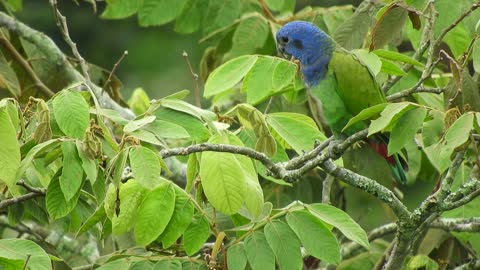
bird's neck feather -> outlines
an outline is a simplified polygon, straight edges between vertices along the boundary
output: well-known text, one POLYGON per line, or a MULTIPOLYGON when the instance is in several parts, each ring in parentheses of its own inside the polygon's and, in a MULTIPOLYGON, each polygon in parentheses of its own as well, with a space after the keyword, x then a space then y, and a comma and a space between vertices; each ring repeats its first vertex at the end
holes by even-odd
POLYGON ((331 54, 327 53, 328 54, 323 54, 314 61, 314 62, 307 65, 303 64, 301 66, 301 70, 303 74, 304 80, 307 86, 310 87, 314 87, 319 84, 319 83, 325 76, 328 71, 328 65, 330 61, 331 57, 331 54))

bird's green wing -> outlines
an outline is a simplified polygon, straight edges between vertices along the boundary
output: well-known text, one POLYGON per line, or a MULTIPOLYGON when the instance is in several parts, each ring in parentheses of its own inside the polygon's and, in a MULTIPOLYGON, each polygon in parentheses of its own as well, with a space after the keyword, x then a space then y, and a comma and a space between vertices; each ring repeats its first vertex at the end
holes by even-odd
POLYGON ((364 109, 381 103, 387 103, 386 98, 368 67, 359 60, 354 54, 342 49, 337 49, 333 55, 329 65, 329 70, 336 79, 337 83, 336 89, 346 108, 351 114, 355 115, 364 109))

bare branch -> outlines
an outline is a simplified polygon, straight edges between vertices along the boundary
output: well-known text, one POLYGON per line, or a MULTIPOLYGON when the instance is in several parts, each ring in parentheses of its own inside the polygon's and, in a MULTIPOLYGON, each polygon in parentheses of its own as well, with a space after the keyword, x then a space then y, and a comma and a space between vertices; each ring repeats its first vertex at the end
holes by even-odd
POLYGON ((182 56, 183 56, 185 60, 193 79, 194 87, 195 105, 200 108, 201 106, 201 97, 198 80, 199 78, 198 74, 194 72, 193 68, 189 59, 189 56, 187 52, 185 51, 184 50, 182 56))
POLYGON ((114 65, 109 75, 102 88, 102 91, 105 91, 106 89, 106 88, 111 81, 114 74, 115 74, 116 70, 117 69, 119 65, 128 54, 128 51, 125 50, 122 55, 119 59, 114 65))
POLYGON ((393 94, 386 97, 388 101, 392 101, 405 97, 412 95, 410 94, 419 93, 432 93, 439 94, 443 93, 445 89, 443 88, 426 88, 422 86, 417 87, 419 88, 414 88, 414 87, 407 89, 401 91, 393 94))

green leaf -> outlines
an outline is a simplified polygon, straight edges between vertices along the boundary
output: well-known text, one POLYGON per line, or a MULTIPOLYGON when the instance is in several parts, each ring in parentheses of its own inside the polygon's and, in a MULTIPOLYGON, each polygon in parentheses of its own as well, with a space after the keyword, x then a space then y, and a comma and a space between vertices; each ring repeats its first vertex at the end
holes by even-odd
POLYGON ((102 18, 107 19, 121 19, 126 18, 136 13, 137 13, 143 2, 143 0, 107 0, 107 6, 101 15, 102 18))
POLYGON ((242 8, 243 2, 240 0, 231 0, 227 1, 221 0, 209 0, 208 7, 207 11, 203 15, 203 34, 209 34, 213 32, 234 22, 242 12, 242 8))
POLYGON ((301 244, 294 232, 290 228, 287 224, 279 220, 274 220, 266 224, 264 231, 267 242, 272 249, 274 254, 281 269, 301 270, 303 267, 302 254, 301 256, 300 248, 301 244))
POLYGON ((51 181, 47 189, 46 200, 46 207, 50 217, 54 219, 58 219, 67 215, 74 209, 77 203, 78 198, 80 194, 80 189, 71 200, 67 201, 66 202, 65 197, 60 187, 59 178, 55 176, 51 181))
POLYGON ((247 54, 253 54, 259 49, 263 47, 265 43, 270 32, 268 21, 264 17, 257 13, 252 16, 246 16, 242 17, 240 22, 236 28, 232 38, 232 47, 228 54, 227 58, 232 58, 247 54), (252 30, 255 31, 255 35, 252 35, 252 30))
POLYGON ((96 269, 97 270, 129 270, 130 262, 127 257, 122 259, 120 259, 113 261, 109 262, 96 269))
POLYGON ((192 33, 196 31, 200 28, 202 19, 202 14, 204 14, 208 5, 208 1, 198 0, 191 0, 186 3, 181 13, 177 18, 175 25, 174 30, 179 33, 186 34, 192 33))
POLYGON ((145 130, 149 131, 156 135, 157 136, 164 138, 189 138, 190 134, 181 126, 167 121, 159 120, 157 120, 145 126, 145 130))
POLYGON ((137 115, 143 114, 149 107, 150 105, 150 100, 147 94, 144 89, 140 88, 136 88, 133 92, 130 98, 127 103, 134 113, 137 115))
POLYGON ((197 214, 192 222, 185 231, 183 238, 183 242, 185 250, 187 255, 191 256, 197 252, 203 245, 210 235, 210 230, 209 223, 206 217, 200 214, 197 214))
MULTIPOLYGON (((16 127, 13 124, 8 113, 5 108, 0 108, 0 169, 0 182, 7 184, 10 192, 14 195, 19 195, 18 191, 18 187, 16 186, 17 176, 17 170, 20 170, 21 165, 21 161, 20 148, 17 139, 16 127)), ((29 163, 27 166, 31 164, 29 163)))
POLYGON ((317 218, 308 212, 304 211, 297 211, 287 214, 286 219, 288 224, 296 234, 305 248, 307 253, 330 264, 339 264, 341 260, 340 247, 333 233, 317 218))
POLYGON ((309 117, 305 115, 294 113, 280 112, 282 113, 274 113, 266 115, 266 120, 269 126, 290 146, 298 153, 300 154, 313 148, 315 140, 319 140, 322 141, 326 139, 325 135, 319 131, 314 121, 309 117))
POLYGON ((371 21, 372 16, 375 9, 370 4, 362 4, 366 2, 362 2, 362 3, 352 16, 350 16, 341 24, 337 27, 333 35, 334 40, 338 42, 339 45, 348 50, 356 49, 361 47, 370 27, 371 21))
POLYGON ((140 7, 138 16, 139 20, 139 24, 142 26, 156 26, 165 24, 175 19, 179 15, 187 1, 188 0, 178 0, 174 1, 166 0, 143 0, 143 5, 140 7))
POLYGON ((335 207, 325 204, 316 203, 316 204, 307 205, 307 210, 322 221, 329 224, 333 226, 339 230, 349 239, 359 244, 368 249, 369 245, 368 239, 365 231, 347 214, 341 210, 335 207))
POLYGON ((78 155, 76 148, 76 144, 71 141, 66 141, 62 143, 63 163, 62 173, 59 179, 60 187, 64 196, 66 201, 68 201, 72 199, 80 189, 83 182, 83 173, 82 162, 78 155))
POLYGON ((398 76, 404 76, 408 74, 402 70, 399 66, 394 63, 390 61, 385 59, 381 59, 382 64, 381 68, 381 72, 386 74, 398 76))
POLYGON ((187 165, 186 179, 187 183, 186 184, 185 191, 190 194, 192 187, 193 187, 195 178, 198 176, 199 166, 196 154, 190 154, 188 158, 187 165))
POLYGON ((435 144, 425 148, 425 152, 427 156, 436 169, 441 173, 442 173, 449 167, 450 163, 450 157, 455 149, 459 147, 465 143, 469 138, 471 129, 473 128, 474 113, 468 113, 463 115, 459 118, 449 127, 441 141, 435 144))
POLYGON ((413 109, 416 105, 412 103, 406 102, 400 103, 394 103, 388 104, 382 112, 381 111, 380 117, 372 121, 369 127, 368 136, 369 136, 380 131, 385 131, 389 127, 395 124, 402 115, 409 110, 413 109))
POLYGON ((408 11, 400 4, 395 2, 385 9, 381 15, 372 31, 372 38, 370 46, 370 51, 375 49, 380 48, 386 45, 390 42, 399 34, 400 34, 406 21, 408 16, 408 11))
POLYGON ((48 270, 52 269, 51 265, 51 261, 47 253, 38 245, 34 242, 29 240, 21 239, 0 239, 0 257, 9 259, 14 260, 20 260, 24 261, 27 259, 27 255, 30 255, 28 262, 28 268, 38 270, 48 270))
POLYGON ((347 129, 351 126, 361 121, 366 120, 373 117, 373 116, 377 116, 381 112, 384 110, 387 105, 387 103, 381 103, 383 104, 378 104, 371 107, 369 107, 363 110, 358 114, 349 120, 349 121, 343 129, 342 131, 346 130, 347 129))
POLYGON ((374 253, 368 252, 366 252, 349 259, 343 261, 338 265, 337 269, 340 270, 370 270, 374 268, 377 262, 382 256, 383 254, 378 252, 374 253))
POLYGON ((182 270, 182 265, 181 261, 173 259, 167 259, 165 260, 161 260, 156 263, 153 269, 154 270, 182 270))
POLYGON ((227 259, 228 269, 231 270, 244 270, 246 266, 247 262, 246 252, 245 251, 243 242, 240 242, 236 244, 231 246, 227 251, 227 259))
MULTIPOLYGON (((51 151, 57 147, 61 142, 61 141, 57 139, 54 139, 50 140, 34 146, 33 148, 28 151, 28 153, 22 161, 21 164, 16 173, 16 180, 18 180, 23 177, 27 169, 31 164, 35 158, 39 153, 46 153, 51 151)), ((4 147, 0 147, 0 152, 4 149, 6 149, 4 147)), ((6 136, 2 135, 2 138, 7 138, 6 136)), ((4 130, 0 129, 0 133, 4 130)))
POLYGON ((94 160, 88 157, 84 151, 82 145, 84 144, 80 141, 76 141, 76 143, 78 154, 82 162, 82 167, 89 180, 92 185, 94 184, 97 178, 98 174, 98 165, 97 160, 94 160))
POLYGON ((0 269, 5 270, 15 270, 22 269, 25 263, 25 259, 23 260, 19 260, 3 258, 0 257, 0 269))
POLYGON ((242 87, 242 91, 247 91, 247 102, 250 104, 255 105, 275 94, 279 92, 288 85, 293 84, 293 80, 297 69, 295 64, 284 59, 272 57, 260 57, 253 67, 246 75, 242 87))
POLYGON ((202 109, 182 100, 166 98, 163 99, 158 101, 158 105, 159 104, 164 107, 174 110, 186 113, 195 117, 203 121, 211 121, 216 120, 217 117, 216 114, 210 111, 202 109))
POLYGON ((129 122, 124 127, 123 131, 126 133, 130 133, 139 129, 155 121, 156 117, 152 115, 147 115, 149 116, 146 116, 137 120, 133 120, 129 122))
POLYGON ((253 270, 275 270, 275 255, 269 245, 263 232, 259 231, 255 231, 244 239, 245 249, 249 264, 253 270))
POLYGON ((175 192, 173 188, 173 184, 164 182, 148 193, 146 195, 138 211, 134 229, 136 241, 141 245, 147 245, 155 240, 164 231, 172 216, 175 204, 175 192))
MULTIPOLYGON (((244 176, 244 172, 242 166, 234 154, 229 153, 211 152, 204 152, 201 157, 199 174, 201 179, 204 192, 209 201, 214 207, 220 211, 230 215, 236 213, 245 201, 247 193, 247 181, 244 176)), ((224 136, 215 135, 207 142, 212 143, 229 143, 228 137, 224 136)))
POLYGON ((416 60, 411 57, 404 54, 388 50, 381 49, 377 49, 372 52, 382 58, 387 59, 392 61, 401 62, 408 64, 415 65, 413 66, 423 67, 424 65, 420 62, 416 60))
POLYGON ((5 58, 3 54, 4 53, 0 53, 0 87, 8 90, 13 96, 18 98, 22 93, 21 92, 21 88, 16 73, 5 58))
POLYGON ((120 235, 129 231, 134 225, 136 220, 138 209, 144 197, 148 190, 143 187, 139 182, 134 179, 130 179, 129 181, 124 184, 120 185, 119 198, 119 212, 117 216, 116 214, 111 218, 112 224, 112 233, 116 235, 120 235))
POLYGON ((89 106, 88 104, 79 92, 68 90, 63 90, 54 97, 53 102, 53 112, 57 123, 61 131, 66 135, 73 138, 82 139, 89 124, 89 106))
POLYGON ((382 62, 381 60, 376 54, 372 53, 365 49, 358 49, 350 51, 369 68, 374 76, 377 76, 381 70, 382 66, 382 62))
POLYGON ((213 71, 208 78, 205 84, 204 97, 208 97, 219 94, 235 86, 248 72, 253 67, 259 57, 255 55, 246 55, 231 60, 225 63, 213 71))
POLYGON ((208 139, 210 135, 208 129, 204 126, 202 122, 188 114, 177 111, 170 109, 161 109, 155 111, 154 114, 156 115, 158 120, 162 120, 182 126, 190 135, 195 141, 204 141, 208 139))
POLYGON ((76 237, 91 229, 94 225, 101 221, 106 215, 104 204, 105 203, 101 203, 95 211, 82 225, 77 232, 75 236, 76 237))
POLYGON ((440 268, 439 267, 438 263, 434 260, 433 260, 426 255, 416 255, 409 260, 406 266, 406 270, 416 270, 420 269, 429 270, 437 270, 440 268))
POLYGON ((189 195, 175 184, 174 188, 176 196, 175 199, 175 204, 173 214, 169 223, 162 234, 160 235, 159 240, 162 242, 163 248, 167 249, 176 242, 179 237, 183 234, 193 220, 194 210, 194 206, 189 195))
POLYGON ((158 154, 154 152, 148 148, 143 146, 135 146, 130 150, 129 155, 130 164, 131 166, 133 175, 138 182, 143 186, 149 189, 151 189, 157 185, 159 181, 160 177, 161 167, 158 154))
POLYGON ((388 154, 391 155, 400 151, 409 141, 413 140, 417 132, 421 127, 428 111, 423 107, 419 107, 414 109, 407 112, 401 117, 393 128, 391 133, 388 145, 388 154))

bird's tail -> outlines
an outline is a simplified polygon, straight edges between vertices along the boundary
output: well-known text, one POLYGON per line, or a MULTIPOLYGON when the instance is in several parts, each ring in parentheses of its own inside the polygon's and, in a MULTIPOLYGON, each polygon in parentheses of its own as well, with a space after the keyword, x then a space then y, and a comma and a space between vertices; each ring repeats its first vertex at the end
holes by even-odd
POLYGON ((407 162, 404 157, 399 154, 388 155, 388 147, 387 149, 389 139, 387 135, 383 134, 377 134, 374 139, 369 139, 368 142, 371 147, 383 158, 387 161, 391 170, 393 175, 397 181, 402 184, 406 184, 407 180, 405 172, 408 171, 408 166, 407 162))

